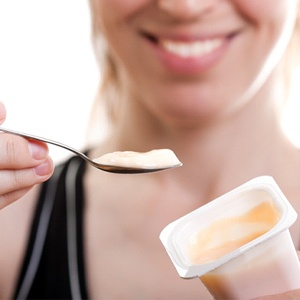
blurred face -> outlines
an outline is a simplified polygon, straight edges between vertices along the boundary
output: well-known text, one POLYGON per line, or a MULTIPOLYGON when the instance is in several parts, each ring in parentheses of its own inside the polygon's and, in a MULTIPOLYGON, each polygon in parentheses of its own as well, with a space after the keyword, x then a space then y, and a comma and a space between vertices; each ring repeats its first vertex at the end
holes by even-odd
POLYGON ((176 122, 200 120, 230 109, 254 96, 263 85, 280 59, 291 36, 298 8, 298 0, 154 0, 90 0, 96 22, 96 30, 106 38, 109 50, 117 65, 123 89, 128 97, 137 106, 146 110, 159 118, 176 122))

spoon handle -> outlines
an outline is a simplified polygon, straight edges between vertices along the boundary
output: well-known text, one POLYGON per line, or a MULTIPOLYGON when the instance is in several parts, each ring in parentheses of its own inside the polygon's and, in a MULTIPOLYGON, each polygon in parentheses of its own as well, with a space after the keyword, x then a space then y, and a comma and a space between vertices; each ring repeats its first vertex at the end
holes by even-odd
POLYGON ((60 147, 72 152, 93 166, 104 171, 114 173, 132 174, 145 173, 155 172, 163 170, 181 166, 183 164, 179 162, 178 164, 167 166, 155 168, 139 167, 130 167, 119 165, 103 164, 91 159, 81 152, 76 149, 62 143, 49 139, 13 130, 4 128, 0 126, 0 132, 4 132, 30 139, 36 140, 50 144, 60 147))
POLYGON ((5 128, 4 128, 0 126, 0 132, 10 133, 11 134, 24 137, 28 139, 32 139, 36 140, 50 144, 60 147, 72 152, 87 161, 90 161, 90 159, 85 155, 76 149, 70 146, 64 144, 47 138, 41 137, 34 135, 5 128))

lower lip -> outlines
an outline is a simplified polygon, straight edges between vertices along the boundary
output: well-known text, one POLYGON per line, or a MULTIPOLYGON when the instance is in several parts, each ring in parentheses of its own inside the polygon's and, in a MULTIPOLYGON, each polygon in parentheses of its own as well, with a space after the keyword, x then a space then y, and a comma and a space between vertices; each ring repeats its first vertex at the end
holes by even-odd
POLYGON ((197 56, 183 57, 174 53, 169 52, 160 45, 156 43, 149 41, 156 54, 157 57, 164 67, 166 69, 171 72, 176 74, 189 75, 194 75, 203 73, 211 68, 217 64, 225 54, 227 48, 229 44, 229 39, 224 39, 223 43, 220 46, 208 53, 197 56))

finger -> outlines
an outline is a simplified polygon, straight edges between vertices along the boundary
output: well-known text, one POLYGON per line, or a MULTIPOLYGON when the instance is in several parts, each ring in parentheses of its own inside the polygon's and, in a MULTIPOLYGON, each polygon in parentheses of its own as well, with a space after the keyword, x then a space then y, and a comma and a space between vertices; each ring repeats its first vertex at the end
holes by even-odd
POLYGON ((4 105, 0 100, 0 123, 1 125, 4 121, 6 116, 6 110, 4 105))
POLYGON ((4 195, 21 189, 29 188, 36 184, 44 181, 48 179, 52 175, 53 171, 53 164, 52 159, 48 158, 39 165, 33 168, 28 169, 14 170, 4 170, 0 172, 0 195, 4 195))
POLYGON ((40 162, 46 158, 48 154, 48 148, 47 144, 40 142, 32 140, 28 140, 24 138, 4 133, 0 133, 0 169, 17 169, 30 168, 40 164, 40 162))
POLYGON ((4 195, 0 195, 0 210, 12 203, 19 199, 26 194, 30 189, 31 191, 31 187, 27 188, 26 188, 18 190, 8 193, 4 195))
POLYGON ((254 300, 284 300, 282 299, 289 300, 293 300, 300 299, 300 289, 295 289, 297 290, 292 290, 282 294, 273 295, 261 297, 253 299, 254 300))

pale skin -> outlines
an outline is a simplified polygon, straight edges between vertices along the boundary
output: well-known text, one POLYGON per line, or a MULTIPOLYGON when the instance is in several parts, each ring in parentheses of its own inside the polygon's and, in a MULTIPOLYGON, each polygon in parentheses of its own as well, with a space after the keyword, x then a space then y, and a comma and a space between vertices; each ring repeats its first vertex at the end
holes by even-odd
MULTIPOLYGON (((145 151, 156 148, 171 148, 185 165, 180 168, 155 174, 140 175, 136 176, 108 174, 89 167, 85 176, 86 209, 85 213, 86 263, 89 295, 93 299, 142 299, 141 295, 148 299, 212 299, 199 280, 184 280, 180 279, 158 238, 160 232, 168 223, 256 176, 265 175, 273 176, 295 209, 300 213, 300 170, 299 166, 300 152, 286 138, 280 127, 279 116, 275 103, 283 97, 279 90, 282 69, 278 65, 281 53, 274 56, 277 63, 269 64, 257 85, 252 85, 284 30, 290 34, 287 20, 292 23, 298 1, 275 0, 227 0, 159 0, 155 1, 91 0, 95 15, 100 16, 96 26, 107 39, 111 51, 118 64, 123 96, 119 104, 118 120, 107 140, 90 153, 94 157, 116 150, 145 151), (166 49, 161 49, 157 41, 169 40, 189 43, 194 39, 217 40, 221 43, 217 54, 197 54, 192 67, 179 53, 171 55, 166 49)), ((0 206, 4 209, 0 213, 0 239, 7 242, 1 244, 0 253, 0 278, 0 299, 8 299, 12 293, 23 251, 38 190, 38 184, 48 179, 54 170, 45 144, 34 142, 34 151, 29 152, 28 143, 25 139, 0 133, 0 206)), ((300 219, 290 230, 296 249, 300 249, 300 219)), ((278 299, 300 299, 300 291, 290 291, 284 295, 277 295, 278 299)), ((5 107, 0 103, 0 124, 5 120, 5 107)))

